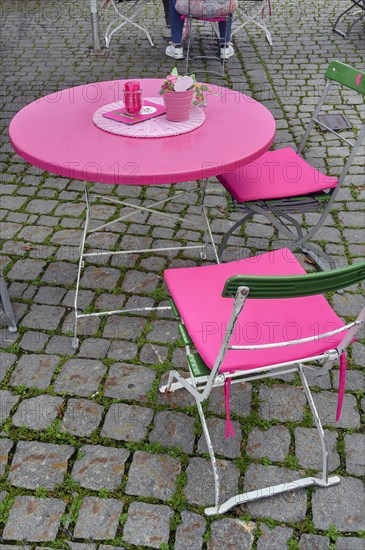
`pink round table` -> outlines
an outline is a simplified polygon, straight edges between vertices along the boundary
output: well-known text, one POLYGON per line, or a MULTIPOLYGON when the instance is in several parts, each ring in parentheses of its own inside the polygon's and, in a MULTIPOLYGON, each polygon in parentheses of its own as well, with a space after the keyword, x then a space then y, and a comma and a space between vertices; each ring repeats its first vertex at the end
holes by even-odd
MULTIPOLYGON (((165 138, 134 138, 110 134, 95 126, 92 119, 96 110, 121 98, 124 81, 108 81, 85 85, 60 91, 42 98, 23 108, 12 120, 9 130, 11 143, 15 151, 26 161, 44 170, 64 177, 103 183, 136 185, 166 184, 201 179, 222 174, 235 169, 254 160, 271 147, 275 133, 275 122, 273 116, 263 105, 240 93, 229 89, 211 86, 217 95, 208 94, 208 105, 205 109, 206 119, 203 125, 189 133, 165 138)), ((144 97, 157 96, 163 80, 145 78, 142 82, 144 97)))
MULTIPOLYGON (((116 219, 91 228, 91 212, 88 182, 131 185, 171 184, 195 180, 202 180, 234 170, 254 160, 270 148, 275 134, 275 121, 270 112, 261 104, 242 94, 228 89, 211 86, 216 95, 208 95, 208 105, 205 110, 206 119, 202 125, 189 133, 161 138, 136 138, 111 134, 97 127, 93 122, 93 115, 100 107, 121 100, 124 81, 109 81, 71 88, 44 97, 23 108, 13 119, 9 127, 10 140, 15 151, 26 161, 46 171, 68 178, 85 180, 86 219, 80 246, 80 256, 74 302, 75 323, 73 347, 78 348, 77 327, 79 318, 154 309, 170 309, 165 306, 86 313, 78 312, 78 299, 81 273, 87 258, 103 255, 169 251, 185 249, 199 249, 204 258, 209 235, 217 263, 219 259, 204 204, 204 189, 186 190, 179 195, 200 191, 203 198, 201 206, 202 222, 205 236, 203 245, 197 243, 140 250, 84 251, 88 234, 108 228, 113 224, 131 217, 130 212, 116 219)), ((179 216, 153 209, 151 204, 145 205, 134 204, 112 197, 93 194, 97 199, 148 212, 157 212, 178 221, 185 221, 179 216)), ((142 81, 144 97, 156 97, 163 80, 146 79, 142 81)), ((174 198, 170 197, 154 203, 160 207, 174 198)))

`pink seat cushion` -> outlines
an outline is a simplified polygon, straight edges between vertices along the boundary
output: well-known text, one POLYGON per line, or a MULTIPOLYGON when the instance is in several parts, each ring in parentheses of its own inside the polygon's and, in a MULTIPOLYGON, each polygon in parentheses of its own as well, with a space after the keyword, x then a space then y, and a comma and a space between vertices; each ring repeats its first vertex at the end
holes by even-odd
MULTIPOLYGON (((171 294, 197 350, 208 367, 212 368, 218 354, 232 310, 233 299, 221 297, 225 281, 230 277, 237 274, 258 275, 289 275, 304 274, 305 272, 292 253, 287 248, 250 258, 225 264, 188 268, 169 269, 165 271, 165 279, 171 294)), ((285 299, 248 299, 241 313, 231 340, 231 345, 251 345, 293 340, 331 331, 345 325, 322 295, 285 299)), ((235 351, 228 351, 220 371, 248 370, 317 355, 338 345, 344 333, 324 339, 303 344, 263 350, 235 351)))
POLYGON ((218 177, 219 180, 231 195, 239 202, 244 202, 257 200, 274 199, 304 195, 336 187, 338 183, 338 179, 324 174, 315 169, 289 147, 281 149, 267 152, 253 162, 243 166, 239 170, 230 172, 218 177))

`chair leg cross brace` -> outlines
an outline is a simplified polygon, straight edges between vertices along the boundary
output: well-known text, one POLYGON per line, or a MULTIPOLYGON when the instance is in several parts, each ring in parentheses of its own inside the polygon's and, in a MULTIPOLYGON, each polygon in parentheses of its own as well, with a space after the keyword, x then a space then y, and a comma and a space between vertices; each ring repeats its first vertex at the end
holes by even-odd
POLYGON ((324 483, 322 479, 310 477, 300 479, 290 482, 248 492, 235 496, 229 499, 224 503, 219 506, 209 507, 205 509, 205 514, 209 516, 212 515, 225 513, 232 508, 238 505, 263 498, 272 496, 294 490, 307 487, 314 485, 322 487, 326 487, 340 483, 340 476, 333 476, 328 479, 328 484, 324 483))

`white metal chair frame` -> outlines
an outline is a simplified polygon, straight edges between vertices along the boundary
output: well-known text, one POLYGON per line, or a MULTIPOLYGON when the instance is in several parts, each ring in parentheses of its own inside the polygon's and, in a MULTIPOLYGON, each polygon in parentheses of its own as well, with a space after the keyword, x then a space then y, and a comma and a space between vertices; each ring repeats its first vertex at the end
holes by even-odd
POLYGON ((72 349, 78 349, 79 341, 77 336, 79 319, 107 315, 129 313, 137 313, 141 311, 169 310, 172 306, 166 306, 135 308, 87 313, 80 312, 78 304, 81 276, 87 258, 96 258, 104 256, 121 255, 137 253, 159 252, 192 249, 199 250, 201 259, 206 258, 209 241, 212 245, 215 259, 219 263, 217 252, 204 204, 204 198, 206 190, 207 179, 198 183, 194 189, 183 191, 178 191, 173 195, 159 201, 151 202, 150 206, 137 205, 127 201, 104 195, 89 192, 89 185, 87 181, 84 182, 84 193, 86 205, 86 216, 83 233, 79 248, 78 270, 74 302, 74 333, 72 343, 72 349), (115 250, 91 252, 85 252, 88 235, 112 226, 117 223, 131 218, 139 212, 154 213, 179 222, 188 222, 182 217, 160 210, 164 205, 178 197, 200 192, 201 198, 201 223, 189 220, 190 225, 200 227, 204 233, 203 243, 197 244, 190 244, 183 246, 142 249, 115 250), (106 204, 123 206, 131 210, 114 220, 89 228, 92 221, 92 204, 96 201, 100 201, 106 204))
MULTIPOLYGON (((159 388, 161 393, 175 391, 184 388, 194 396, 201 421, 213 469, 215 490, 215 506, 204 509, 206 515, 222 514, 234 507, 247 502, 301 488, 312 486, 326 487, 340 483, 340 476, 328 476, 328 457, 323 428, 305 374, 305 370, 310 371, 312 376, 322 376, 327 373, 352 341, 365 320, 365 308, 363 308, 356 320, 341 328, 322 334, 294 341, 285 341, 278 343, 262 345, 240 346, 229 344, 238 318, 243 308, 250 291, 249 287, 238 286, 235 296, 231 316, 217 358, 209 376, 194 376, 189 360, 188 364, 190 377, 185 379, 177 370, 170 371, 167 384, 159 388), (304 389, 320 438, 322 450, 322 472, 321 477, 306 477, 291 482, 268 487, 233 496, 222 504, 220 500, 220 487, 219 474, 216 459, 202 405, 209 397, 212 389, 224 385, 227 379, 231 379, 232 383, 243 382, 272 377, 291 373, 299 373, 304 389), (321 354, 304 358, 298 361, 275 364, 251 370, 239 371, 232 373, 219 371, 228 350, 251 350, 275 348, 295 345, 320 339, 327 338, 345 331, 348 331, 341 341, 340 345, 321 354), (322 368, 314 367, 307 364, 312 362, 323 363, 322 368)), ((185 340, 186 355, 191 357, 190 344, 185 340)))
POLYGON ((150 34, 146 28, 134 21, 138 14, 144 3, 143 0, 125 0, 120 3, 120 7, 126 8, 124 12, 121 11, 115 0, 110 0, 115 13, 115 19, 110 22, 106 30, 105 37, 106 47, 109 47, 112 36, 123 27, 128 24, 130 24, 144 32, 152 48, 154 44, 150 34))

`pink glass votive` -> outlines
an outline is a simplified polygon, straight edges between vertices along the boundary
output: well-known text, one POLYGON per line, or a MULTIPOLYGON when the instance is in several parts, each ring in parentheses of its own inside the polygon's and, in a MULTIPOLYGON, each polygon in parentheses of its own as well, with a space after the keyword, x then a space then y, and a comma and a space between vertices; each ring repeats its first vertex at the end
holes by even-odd
POLYGON ((125 83, 123 91, 123 98, 125 106, 126 114, 133 116, 137 115, 141 112, 143 105, 143 96, 142 91, 140 88, 140 83, 136 81, 133 81, 125 83))

